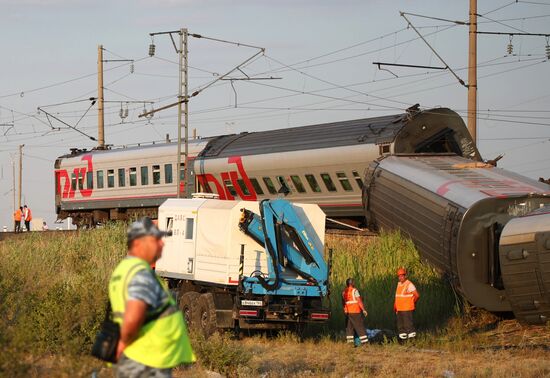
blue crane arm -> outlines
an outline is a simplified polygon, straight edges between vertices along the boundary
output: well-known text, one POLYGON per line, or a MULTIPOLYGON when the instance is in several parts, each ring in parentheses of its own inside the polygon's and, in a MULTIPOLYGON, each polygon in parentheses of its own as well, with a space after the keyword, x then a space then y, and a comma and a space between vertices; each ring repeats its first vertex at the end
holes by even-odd
POLYGON ((283 270, 292 270, 299 274, 303 279, 285 283, 293 285, 304 285, 316 287, 321 290, 322 294, 326 293, 328 274, 328 269, 322 253, 317 247, 313 240, 314 235, 310 235, 299 214, 299 210, 286 200, 279 199, 275 200, 265 200, 260 203, 260 216, 244 208, 239 228, 267 250, 268 254, 268 264, 270 268, 266 279, 260 276, 250 278, 252 282, 256 281, 267 291, 273 291, 279 289, 283 283, 280 277, 283 270))

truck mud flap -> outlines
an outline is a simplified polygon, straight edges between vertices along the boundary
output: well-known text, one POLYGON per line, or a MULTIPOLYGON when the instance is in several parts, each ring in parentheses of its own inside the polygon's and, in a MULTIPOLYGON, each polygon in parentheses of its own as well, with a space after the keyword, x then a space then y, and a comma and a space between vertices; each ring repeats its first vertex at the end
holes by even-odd
POLYGON ((521 322, 531 324, 545 324, 550 318, 550 231, 540 232, 523 228, 523 232, 515 232, 519 230, 518 223, 522 223, 520 218, 505 227, 500 243, 499 251, 503 282, 507 298, 511 304, 515 317, 521 322))

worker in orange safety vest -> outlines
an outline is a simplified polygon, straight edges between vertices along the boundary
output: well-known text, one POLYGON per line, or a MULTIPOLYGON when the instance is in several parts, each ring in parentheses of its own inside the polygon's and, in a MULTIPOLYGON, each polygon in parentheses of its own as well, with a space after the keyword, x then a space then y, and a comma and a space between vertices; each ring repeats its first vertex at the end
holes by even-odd
POLYGON ((30 207, 29 209, 27 205, 24 205, 23 212, 23 216, 25 224, 25 227, 27 231, 31 231, 31 227, 30 226, 32 219, 32 213, 30 207))
POLYGON ((22 212, 22 207, 19 208, 14 211, 13 219, 14 217, 14 232, 16 233, 21 232, 21 228, 22 212))
POLYGON ((413 283, 407 279, 407 272, 405 268, 400 268, 397 270, 398 282, 395 295, 394 309, 397 319, 397 326, 399 339, 402 341, 416 337, 416 333, 413 321, 413 313, 415 309, 415 305, 420 296, 413 283))
POLYGON ((346 316, 346 337, 347 343, 354 343, 354 332, 358 335, 361 344, 365 344, 369 341, 366 332, 366 328, 364 325, 362 315, 367 316, 368 314, 363 304, 359 291, 355 288, 353 279, 349 277, 346 281, 346 287, 342 293, 342 300, 344 312, 346 316))

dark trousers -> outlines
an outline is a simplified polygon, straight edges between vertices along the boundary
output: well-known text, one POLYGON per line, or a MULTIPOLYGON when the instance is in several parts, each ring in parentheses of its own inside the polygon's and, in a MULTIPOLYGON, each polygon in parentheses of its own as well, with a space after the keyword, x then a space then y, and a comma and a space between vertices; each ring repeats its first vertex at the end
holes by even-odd
POLYGON ((25 221, 25 226, 27 230, 27 231, 31 231, 30 225, 30 221, 25 221))
POLYGON ((416 337, 416 333, 413 321, 413 311, 398 311, 397 314, 397 327, 399 338, 403 340, 416 337))
POLYGON ((19 233, 17 232, 21 232, 21 221, 15 221, 14 226, 14 232, 19 233))
POLYGON ((348 343, 354 343, 354 331, 358 335, 360 340, 361 344, 367 343, 368 339, 366 333, 366 329, 363 322, 363 318, 361 313, 353 313, 347 314, 346 333, 346 339, 348 343))

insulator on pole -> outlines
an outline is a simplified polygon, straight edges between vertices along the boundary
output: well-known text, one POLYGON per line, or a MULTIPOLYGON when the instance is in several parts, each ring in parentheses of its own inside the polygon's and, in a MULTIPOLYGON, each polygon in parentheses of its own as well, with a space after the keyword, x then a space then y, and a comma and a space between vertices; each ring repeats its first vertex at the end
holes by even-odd
POLYGON ((130 68, 130 73, 134 73, 134 68, 135 70, 134 66, 134 63, 131 63, 130 68))
POLYGON ((121 107, 119 113, 120 118, 122 123, 124 122, 125 118, 127 118, 128 114, 128 109, 123 109, 122 104, 121 102, 121 107))
POLYGON ((546 40, 545 52, 546 56, 547 59, 550 60, 550 44, 549 42, 550 38, 547 37, 546 40))
POLYGON ((511 55, 513 52, 513 47, 512 40, 513 36, 511 35, 510 34, 509 44, 507 46, 507 51, 508 55, 511 55))
POLYGON ((152 35, 151 38, 151 44, 149 46, 149 56, 152 57, 155 55, 155 51, 156 47, 154 43, 154 39, 152 35))

